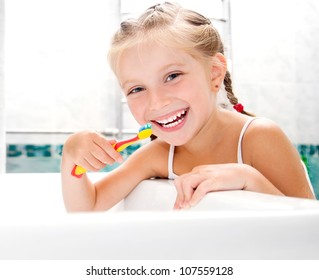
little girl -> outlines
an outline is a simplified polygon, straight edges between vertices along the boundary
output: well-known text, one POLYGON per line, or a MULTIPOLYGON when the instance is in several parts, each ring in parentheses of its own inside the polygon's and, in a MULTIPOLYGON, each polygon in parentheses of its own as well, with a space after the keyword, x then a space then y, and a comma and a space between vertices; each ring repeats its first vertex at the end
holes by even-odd
POLYGON ((220 36, 209 20, 196 12, 182 8, 176 4, 166 3, 148 8, 138 19, 125 21, 114 36, 109 54, 110 64, 126 97, 129 108, 139 124, 151 123, 155 139, 138 150, 121 165, 94 185, 85 174, 80 178, 70 175, 75 164, 91 171, 98 171, 106 165, 123 161, 122 156, 113 149, 114 140, 107 140, 98 133, 86 131, 75 133, 68 138, 64 146, 61 169, 64 201, 67 211, 105 210, 109 209, 129 194, 142 180, 152 178, 166 178, 174 180, 177 192, 174 209, 188 208, 196 204, 209 192, 228 190, 245 190, 270 194, 309 198, 313 198, 310 184, 298 153, 280 128, 272 121, 262 118, 255 118, 245 111, 232 92, 232 87, 220 36), (229 100, 238 112, 222 109, 217 103, 217 94, 224 85, 229 100))

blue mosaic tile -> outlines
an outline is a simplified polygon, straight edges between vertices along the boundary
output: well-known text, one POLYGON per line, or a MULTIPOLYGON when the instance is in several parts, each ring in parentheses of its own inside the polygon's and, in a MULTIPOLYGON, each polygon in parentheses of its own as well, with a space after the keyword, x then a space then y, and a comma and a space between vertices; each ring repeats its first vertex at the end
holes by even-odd
MULTIPOLYGON (((43 145, 17 144, 7 144, 7 154, 6 169, 8 173, 30 173, 53 172, 60 172, 60 163, 63 147, 63 145, 55 145, 47 144, 43 145)), ((309 174, 310 179, 314 188, 317 199, 319 199, 319 145, 296 144, 295 146, 299 153, 301 158, 305 164, 309 174)), ((130 146, 121 152, 124 158, 128 157, 142 145, 140 144, 136 144, 130 146)), ((102 171, 110 171, 116 168, 119 164, 115 163, 115 164, 106 166, 102 171)))

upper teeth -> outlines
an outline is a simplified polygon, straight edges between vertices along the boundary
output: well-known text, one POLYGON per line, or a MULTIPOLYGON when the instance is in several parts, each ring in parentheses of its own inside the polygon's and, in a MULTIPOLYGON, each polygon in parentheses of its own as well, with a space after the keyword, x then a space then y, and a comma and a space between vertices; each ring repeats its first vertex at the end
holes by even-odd
POLYGON ((174 121, 178 118, 185 113, 185 110, 183 110, 177 113, 177 114, 166 119, 158 120, 156 121, 161 124, 165 124, 170 123, 174 121))

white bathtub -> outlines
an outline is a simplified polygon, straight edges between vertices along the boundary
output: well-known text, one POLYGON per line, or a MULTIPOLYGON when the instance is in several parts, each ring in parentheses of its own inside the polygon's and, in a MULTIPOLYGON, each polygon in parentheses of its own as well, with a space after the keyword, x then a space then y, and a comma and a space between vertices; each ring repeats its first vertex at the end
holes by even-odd
MULTIPOLYGON (((274 196, 242 191, 221 192, 208 194, 198 206, 186 211, 171 211, 176 193, 173 185, 166 180, 150 180, 142 182, 127 198, 109 212, 97 213, 66 214, 61 195, 60 174, 45 174, 0 174, 0 259, 151 259, 311 259, 319 259, 319 202, 315 201, 274 196)), ((103 174, 90 174, 94 181, 103 174)))

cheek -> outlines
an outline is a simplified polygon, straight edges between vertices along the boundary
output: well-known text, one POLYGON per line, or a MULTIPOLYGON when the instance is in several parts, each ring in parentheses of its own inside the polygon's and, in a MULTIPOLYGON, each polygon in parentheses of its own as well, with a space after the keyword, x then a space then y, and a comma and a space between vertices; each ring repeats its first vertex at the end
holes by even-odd
POLYGON ((142 103, 140 102, 136 102, 128 100, 127 99, 127 104, 133 116, 138 123, 142 125, 143 124, 145 123, 144 115, 145 113, 145 109, 142 103))

